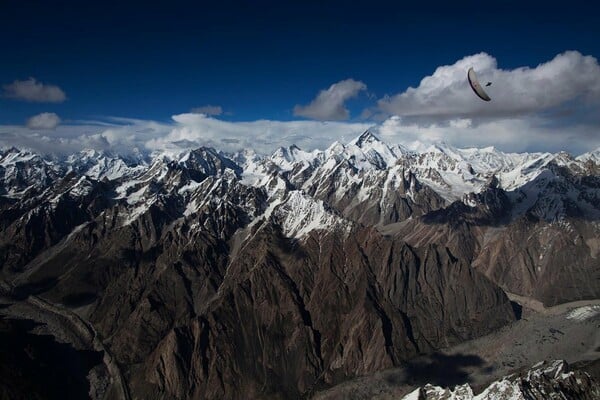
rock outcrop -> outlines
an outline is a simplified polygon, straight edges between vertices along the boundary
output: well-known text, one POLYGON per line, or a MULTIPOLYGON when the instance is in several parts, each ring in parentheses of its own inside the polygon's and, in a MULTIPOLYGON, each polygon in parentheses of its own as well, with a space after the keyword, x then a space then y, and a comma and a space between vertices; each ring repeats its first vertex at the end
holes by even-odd
POLYGON ((600 385, 585 372, 577 370, 571 370, 565 361, 558 360, 551 362, 542 362, 533 366, 530 370, 508 376, 491 384, 479 394, 474 395, 473 390, 468 384, 458 386, 452 389, 429 385, 418 389, 405 396, 402 400, 440 400, 444 399, 467 400, 502 400, 525 399, 543 400, 548 399, 583 400, 591 400, 600 398, 600 385))

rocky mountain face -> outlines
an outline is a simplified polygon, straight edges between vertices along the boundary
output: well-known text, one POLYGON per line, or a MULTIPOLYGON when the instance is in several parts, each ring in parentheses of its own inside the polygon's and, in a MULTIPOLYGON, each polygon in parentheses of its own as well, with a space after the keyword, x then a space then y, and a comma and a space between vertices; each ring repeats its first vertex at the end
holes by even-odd
POLYGON ((298 398, 351 377, 398 365, 411 357, 491 332, 516 318, 504 290, 533 297, 550 304, 599 296, 600 182, 597 151, 575 158, 565 154, 507 154, 491 149, 457 149, 444 145, 414 149, 386 144, 367 131, 348 144, 335 143, 324 151, 305 152, 292 145, 265 157, 247 151, 228 155, 209 148, 178 152, 128 156, 86 151, 65 158, 48 157, 12 148, 0 151, 0 274, 17 298, 34 295, 74 311, 91 323, 118 363, 124 368, 128 388, 137 398, 298 398))
POLYGON ((502 400, 525 399, 571 399, 592 400, 600 397, 600 385, 585 372, 578 370, 571 370, 565 361, 558 360, 550 362, 542 362, 523 372, 514 374, 492 383, 479 394, 474 395, 473 390, 468 384, 458 386, 453 389, 443 388, 437 386, 427 385, 412 392, 401 400, 440 400, 444 399, 467 400, 502 400))

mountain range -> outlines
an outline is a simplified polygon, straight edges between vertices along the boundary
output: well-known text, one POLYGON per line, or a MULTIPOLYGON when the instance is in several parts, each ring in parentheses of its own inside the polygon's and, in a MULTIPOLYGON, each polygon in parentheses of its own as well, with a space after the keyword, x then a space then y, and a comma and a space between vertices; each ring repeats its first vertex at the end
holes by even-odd
POLYGON ((106 151, 87 150, 67 156, 45 155, 14 147, 0 151, 0 270, 3 294, 13 299, 34 299, 38 309, 70 320, 75 329, 83 324, 111 360, 104 365, 112 386, 98 390, 97 398, 115 392, 126 398, 301 398, 346 380, 403 364, 407 359, 496 331, 520 317, 506 294, 528 297, 547 306, 600 297, 600 148, 575 157, 565 153, 505 153, 493 148, 459 149, 446 144, 389 145, 368 131, 348 143, 334 143, 325 150, 304 151, 293 145, 265 156, 249 150, 229 154, 211 148, 122 155, 106 151))

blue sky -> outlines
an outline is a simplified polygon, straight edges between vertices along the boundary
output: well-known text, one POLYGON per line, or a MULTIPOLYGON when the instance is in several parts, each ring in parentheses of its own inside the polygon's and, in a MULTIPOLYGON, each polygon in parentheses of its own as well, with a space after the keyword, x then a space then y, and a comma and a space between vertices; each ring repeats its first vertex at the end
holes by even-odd
MULTIPOLYGON (((422 78, 433 75, 437 67, 454 65, 463 58, 483 53, 495 59, 494 71, 516 71, 522 67, 535 68, 572 49, 579 54, 568 59, 579 66, 582 57, 600 58, 600 12, 589 2, 554 5, 548 2, 455 2, 422 2, 408 7, 400 2, 285 2, 191 2, 169 1, 160 5, 130 2, 48 2, 4 0, 0 2, 0 84, 5 91, 0 98, 0 125, 15 127, 27 124, 29 118, 42 113, 56 114, 62 127, 94 120, 115 123, 112 116, 177 126, 171 117, 211 105, 216 119, 229 122, 252 121, 344 120, 349 124, 378 124, 397 114, 408 124, 445 126, 455 119, 471 118, 470 126, 527 115, 530 126, 564 126, 585 131, 588 142, 596 122, 592 113, 568 112, 570 119, 542 117, 570 105, 578 110, 594 107, 594 102, 580 106, 577 96, 547 106, 539 105, 525 112, 503 109, 479 121, 470 109, 440 111, 434 103, 421 105, 439 110, 422 116, 404 113, 407 101, 387 101, 420 85, 422 78), (33 77, 36 84, 59 88, 65 98, 42 97, 36 101, 18 98, 10 84, 24 82, 33 77), (308 108, 322 91, 346 80, 344 99, 335 108, 314 111, 339 94, 343 85, 334 87, 328 97, 308 108)), ((596 85, 595 68, 582 69, 591 75, 586 84, 596 85)), ((468 134, 464 140, 450 139, 458 145, 469 145, 468 134)), ((585 151, 583 142, 572 151, 585 151)), ((50 137, 58 134, 54 131, 40 133, 50 137)), ((522 150, 500 142, 508 150, 522 150)), ((491 88, 504 84, 499 80, 491 88)))

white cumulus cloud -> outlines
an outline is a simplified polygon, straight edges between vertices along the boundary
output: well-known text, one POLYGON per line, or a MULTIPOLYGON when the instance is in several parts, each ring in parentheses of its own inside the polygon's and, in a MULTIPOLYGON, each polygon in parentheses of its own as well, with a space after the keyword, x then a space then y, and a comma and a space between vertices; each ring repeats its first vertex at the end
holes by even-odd
POLYGON ((465 57, 453 64, 438 67, 433 74, 422 79, 418 87, 411 87, 401 93, 381 99, 378 103, 379 110, 390 115, 409 117, 453 118, 462 117, 513 117, 527 114, 551 111, 561 107, 568 107, 577 102, 584 106, 600 105, 600 67, 597 59, 591 56, 585 56, 576 51, 567 51, 534 68, 524 67, 509 70, 499 69, 495 58, 485 53, 481 53, 465 57), (493 101, 485 103, 476 97, 467 83, 467 69, 474 67, 480 81, 484 84, 489 81, 492 85, 484 88, 493 101))
POLYGON ((598 147, 600 143, 600 117, 597 111, 600 107, 600 66, 597 59, 591 56, 585 56, 576 51, 568 51, 534 67, 521 67, 513 69, 500 69, 495 58, 485 53, 481 53, 465 57, 451 65, 440 66, 431 75, 424 77, 416 88, 411 87, 398 94, 380 99, 375 109, 366 110, 376 115, 389 117, 380 123, 378 130, 388 141, 404 143, 415 141, 430 143, 443 141, 459 147, 484 146, 495 146, 507 151, 554 151, 565 150, 577 154, 598 147), (485 103, 473 93, 467 81, 467 71, 471 66, 475 69, 481 83, 492 82, 491 86, 483 87, 493 100, 485 103))
POLYGON ((41 83, 32 77, 22 81, 16 80, 12 83, 3 86, 4 92, 4 96, 8 98, 32 102, 59 103, 66 101, 66 94, 61 88, 55 85, 41 83))
POLYGON ((45 112, 34 116, 28 119, 26 125, 30 129, 54 129, 60 124, 61 120, 58 115, 54 113, 45 112))
POLYGON ((348 119, 350 115, 349 111, 345 106, 346 101, 357 96, 362 91, 366 90, 367 86, 362 82, 351 79, 347 79, 333 84, 327 89, 320 91, 316 98, 312 100, 309 104, 304 106, 300 105, 296 105, 293 111, 295 116, 299 116, 322 121, 338 121, 348 119))

